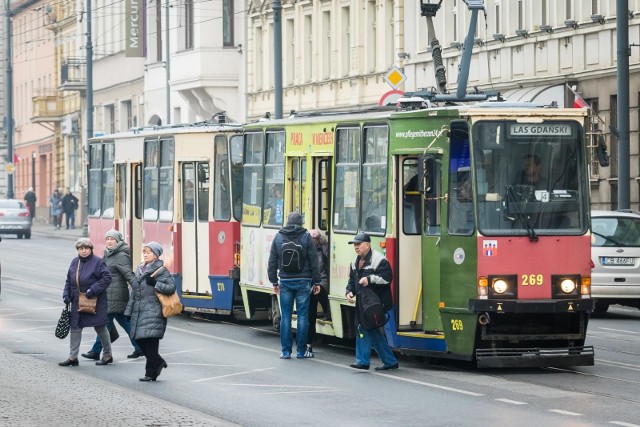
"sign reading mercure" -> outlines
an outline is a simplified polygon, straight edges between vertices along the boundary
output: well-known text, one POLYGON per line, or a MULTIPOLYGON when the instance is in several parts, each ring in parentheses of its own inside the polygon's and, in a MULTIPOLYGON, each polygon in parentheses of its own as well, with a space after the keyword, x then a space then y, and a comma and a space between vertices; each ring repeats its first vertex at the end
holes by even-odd
POLYGON ((142 0, 126 0, 126 57, 144 57, 142 33, 143 33, 142 6, 142 0))

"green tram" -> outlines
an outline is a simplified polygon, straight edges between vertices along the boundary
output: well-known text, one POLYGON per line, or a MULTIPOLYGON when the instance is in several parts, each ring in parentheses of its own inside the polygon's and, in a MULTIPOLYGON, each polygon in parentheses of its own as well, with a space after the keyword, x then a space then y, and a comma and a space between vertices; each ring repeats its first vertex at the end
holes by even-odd
POLYGON ((271 297, 273 322, 277 328, 278 304, 266 271, 271 241, 292 210, 303 212, 307 229, 319 229, 329 240, 331 321, 317 319, 317 333, 343 338, 354 338, 355 306, 344 298, 350 263, 356 254, 348 242, 361 230, 372 235, 372 248, 383 252, 392 264, 394 275, 392 284, 393 306, 385 331, 389 343, 397 352, 475 361, 479 367, 593 365, 593 347, 584 345, 591 303, 590 292, 590 248, 589 189, 584 132, 585 109, 547 108, 532 104, 484 102, 471 105, 403 111, 384 111, 306 115, 245 125, 240 284, 246 313, 250 316, 271 297))

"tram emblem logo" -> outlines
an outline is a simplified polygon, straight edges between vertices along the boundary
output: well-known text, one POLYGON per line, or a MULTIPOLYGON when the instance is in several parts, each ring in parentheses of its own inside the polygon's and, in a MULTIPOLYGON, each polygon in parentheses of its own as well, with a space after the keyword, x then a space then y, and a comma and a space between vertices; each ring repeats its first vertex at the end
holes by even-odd
POLYGON ((483 254, 490 257, 493 256, 497 256, 498 250, 498 244, 497 240, 484 240, 483 243, 483 254))

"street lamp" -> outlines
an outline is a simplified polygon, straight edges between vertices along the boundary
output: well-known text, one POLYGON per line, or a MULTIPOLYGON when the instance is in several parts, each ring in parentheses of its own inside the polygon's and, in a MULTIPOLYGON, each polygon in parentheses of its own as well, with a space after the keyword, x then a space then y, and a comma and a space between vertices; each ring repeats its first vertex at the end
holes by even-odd
POLYGON ((36 190, 36 164, 35 166, 36 159, 36 155, 35 151, 33 152, 32 153, 32 185, 33 191, 35 194, 36 190))

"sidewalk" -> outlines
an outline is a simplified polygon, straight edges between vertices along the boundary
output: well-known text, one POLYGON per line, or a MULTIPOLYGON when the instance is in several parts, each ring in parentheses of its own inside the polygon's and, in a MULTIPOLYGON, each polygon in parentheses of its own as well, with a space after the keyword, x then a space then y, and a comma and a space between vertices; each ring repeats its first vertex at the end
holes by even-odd
POLYGON ((37 223, 37 222, 32 225, 32 238, 46 237, 53 238, 60 238, 74 241, 84 236, 84 230, 82 226, 78 226, 74 229, 67 230, 64 226, 59 230, 55 230, 53 225, 37 223))
MULTIPOLYGON (((0 425, 5 426, 114 426, 142 427, 155 426, 230 426, 234 424, 198 411, 194 410, 84 374, 75 368, 53 367, 48 363, 31 355, 14 353, 4 347, 0 347, 0 366, 2 366, 2 385, 0 389, 0 425)), ((162 384, 149 383, 150 386, 161 386, 162 384)))

